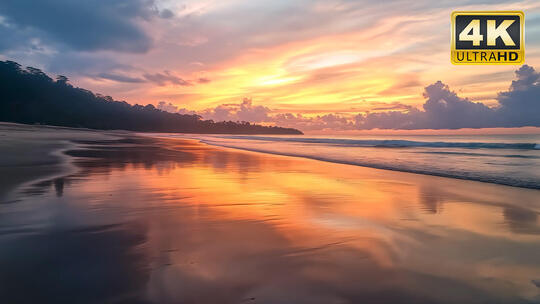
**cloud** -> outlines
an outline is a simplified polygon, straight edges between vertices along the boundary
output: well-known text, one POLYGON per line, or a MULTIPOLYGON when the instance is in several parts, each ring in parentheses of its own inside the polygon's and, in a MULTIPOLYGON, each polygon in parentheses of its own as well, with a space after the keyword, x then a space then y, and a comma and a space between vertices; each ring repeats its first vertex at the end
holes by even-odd
POLYGON ((139 53, 148 51, 153 41, 143 30, 140 24, 143 20, 148 20, 157 14, 153 1, 147 0, 84 0, 80 1, 64 0, 43 0, 39 1, 27 0, 2 0, 0 4, 0 15, 12 30, 26 37, 38 36, 41 40, 66 45, 75 50, 85 51, 108 50, 139 53))
POLYGON ((178 107, 174 106, 172 103, 163 101, 159 101, 157 106, 156 108, 162 111, 164 111, 172 113, 177 113, 178 111, 178 107))
POLYGON ((371 129, 375 128, 388 129, 447 129, 470 128, 493 127, 494 110, 479 102, 472 102, 467 99, 461 98, 446 85, 440 81, 425 87, 424 97, 427 99, 423 105, 423 111, 412 107, 405 112, 399 111, 391 111, 362 114, 358 114, 355 118, 355 122, 358 129, 371 129))
POLYGON ((332 114, 318 115, 314 117, 307 117, 300 114, 286 113, 280 113, 271 117, 271 122, 272 122, 279 126, 294 128, 306 131, 325 130, 348 130, 355 129, 354 123, 348 118, 338 114, 332 114))
POLYGON ((202 77, 198 79, 197 82, 202 84, 211 82, 211 80, 207 78, 203 77, 202 77))
POLYGON ((200 111, 190 111, 184 108, 180 109, 176 106, 169 102, 160 101, 156 107, 161 110, 173 113, 188 114, 195 114, 199 115, 205 119, 210 119, 216 121, 246 121, 254 123, 266 123, 286 127, 299 128, 306 131, 312 130, 335 129, 335 130, 354 129, 355 127, 353 122, 346 118, 337 114, 333 114, 319 115, 315 117, 305 117, 300 114, 284 113, 279 113, 271 115, 272 111, 270 108, 259 105, 253 105, 252 100, 248 98, 244 98, 240 104, 224 104, 211 108, 200 111))
POLYGON ((264 106, 254 106, 251 99, 247 98, 244 98, 241 104, 223 104, 216 107, 207 109, 197 112, 188 110, 184 108, 180 109, 176 106, 169 102, 161 101, 158 103, 157 108, 161 110, 173 113, 188 114, 196 114, 200 115, 205 119, 210 119, 216 121, 247 121, 256 123, 261 122, 267 122, 272 120, 268 115, 271 111, 270 109, 264 106))
POLYGON ((251 99, 244 98, 242 103, 240 104, 240 108, 236 111, 236 115, 240 121, 263 122, 268 120, 268 114, 270 111, 270 109, 264 106, 254 106, 251 99))
POLYGON ((61 56, 52 56, 44 55, 38 56, 26 64, 32 66, 43 66, 46 71, 56 74, 68 74, 71 78, 76 75, 81 75, 86 77, 91 75, 95 76, 101 73, 112 73, 117 74, 121 72, 124 73, 137 71, 134 67, 128 64, 119 63, 114 57, 109 54, 86 52, 64 51, 61 56))
POLYGON ((160 11, 159 14, 161 18, 168 19, 174 17, 174 13, 170 10, 168 9, 164 9, 160 11))
MULTIPOLYGON (((374 101, 379 97, 386 101, 393 96, 403 96, 402 103, 408 103, 422 86, 415 86, 418 80, 448 73, 451 68, 439 59, 446 54, 445 35, 440 35, 447 30, 446 16, 457 4, 478 6, 468 1, 436 3, 423 0, 405 6, 401 0, 379 3, 346 0, 326 1, 207 1, 187 0, 179 1, 145 0, 4 0, 0 2, 0 58, 18 61, 25 65, 37 66, 50 73, 58 73, 49 66, 59 65, 73 82, 110 95, 119 95, 128 100, 160 100, 170 98, 197 106, 198 100, 215 100, 227 94, 223 88, 234 88, 240 94, 267 101, 270 108, 279 107, 282 100, 287 99, 287 104, 302 104, 309 100, 314 102, 309 106, 323 112, 326 105, 337 108, 350 105, 360 111, 359 105, 365 100, 374 101), (172 91, 151 88, 154 84, 143 77, 141 73, 162 73, 165 68, 191 84, 208 83, 198 78, 210 74, 213 81, 202 88, 192 86, 181 93, 197 95, 199 99, 174 97, 172 91), (113 78, 121 81, 120 74, 148 81, 142 86, 134 79, 116 84, 92 81, 92 77, 101 73, 113 74, 113 78), (287 81, 273 84, 257 80, 275 75, 287 81), (75 56, 88 58, 88 67, 83 71, 76 66, 83 65, 75 56), (136 70, 120 69, 117 65, 132 65, 136 70), (420 39, 417 34, 417 28, 426 29, 420 39), (393 69, 399 61, 399 70, 393 69), (400 77, 404 74, 415 77, 400 77)), ((495 98, 493 88, 502 77, 468 90, 476 96, 495 98)), ((454 69, 445 81, 456 83, 456 79, 474 76, 475 72, 454 69)), ((526 26, 527 38, 538 31, 538 22, 526 26)), ((527 4, 529 15, 538 13, 538 8, 527 4)), ((497 9, 497 4, 485 3, 484 8, 497 9)), ((528 58, 533 62, 538 56, 530 52, 528 58)))
POLYGON ((265 122, 269 120, 268 114, 271 110, 264 106, 255 106, 252 104, 252 100, 248 98, 244 98, 241 104, 226 104, 220 105, 212 109, 208 109, 201 112, 200 114, 203 118, 207 119, 211 119, 215 121, 247 121, 257 123, 261 122, 265 122))
POLYGON ((179 109, 170 103, 160 102, 158 108, 168 111, 186 114, 197 114, 206 119, 211 119, 215 121, 244 121, 273 124, 285 127, 297 128, 304 131, 327 130, 408 129, 449 129, 472 128, 540 126, 540 74, 526 64, 516 71, 517 80, 512 81, 508 91, 500 92, 497 99, 500 104, 496 107, 489 107, 480 102, 473 102, 466 98, 460 97, 440 80, 426 87, 423 94, 425 101, 421 109, 396 102, 383 106, 379 106, 376 112, 360 113, 352 117, 335 113, 313 116, 290 113, 276 113, 266 106, 254 106, 251 99, 246 98, 239 104, 223 104, 216 107, 197 112, 179 109))
POLYGON ((180 109, 176 106, 169 102, 163 101, 159 101, 156 107, 157 109, 168 112, 173 113, 183 114, 192 115, 198 115, 201 113, 183 108, 180 109))
POLYGON ((86 74, 92 78, 97 78, 111 80, 116 82, 129 83, 154 83, 160 86, 164 86, 168 84, 183 86, 190 86, 192 85, 191 81, 185 80, 183 78, 176 76, 172 74, 168 71, 164 71, 163 73, 144 73, 141 77, 135 76, 129 76, 124 74, 125 71, 135 70, 130 67, 119 67, 110 72, 94 73, 88 73, 86 74))
POLYGON ((393 94, 401 92, 405 89, 408 88, 413 88, 418 86, 422 84, 420 82, 417 78, 417 75, 406 75, 413 78, 414 79, 407 79, 402 82, 396 84, 387 89, 384 90, 379 93, 381 94, 393 94))
POLYGON ((191 83, 181 78, 171 74, 168 70, 163 73, 156 73, 154 74, 146 73, 142 76, 148 81, 153 82, 161 86, 163 86, 169 83, 170 84, 178 85, 183 86, 189 86, 192 84, 191 83))
POLYGON ((407 112, 393 111, 374 113, 360 114, 355 117, 357 129, 371 129, 375 128, 386 129, 448 129, 471 128, 506 127, 540 126, 540 96, 539 73, 528 65, 524 65, 516 72, 517 80, 513 81, 508 91, 499 93, 497 100, 500 106, 491 108, 479 102, 473 102, 465 98, 461 98, 446 85, 439 81, 425 88, 424 96, 426 100, 423 106, 423 111, 411 107, 407 112))
POLYGON ((192 115, 201 115, 197 112, 192 110, 189 110, 185 108, 182 108, 180 109, 175 113, 183 114, 192 115))
POLYGON ((132 77, 119 74, 111 73, 101 73, 97 75, 100 78, 111 80, 119 82, 132 83, 140 83, 145 82, 145 80, 140 78, 132 77))
POLYGON ((411 106, 399 102, 385 103, 379 102, 376 102, 372 103, 374 107, 372 109, 373 111, 392 110, 400 110, 407 111, 411 109, 411 106))
POLYGON ((0 22, 0 51, 6 51, 6 50, 18 48, 22 46, 26 45, 31 48, 32 43, 30 42, 30 38, 27 33, 19 33, 14 30, 13 26, 0 22))
POLYGON ((521 126, 540 126, 540 73, 536 72, 532 67, 525 65, 516 71, 517 80, 513 81, 508 91, 499 93, 498 100, 501 106, 497 111, 500 115, 499 120, 499 124, 504 127, 521 126))

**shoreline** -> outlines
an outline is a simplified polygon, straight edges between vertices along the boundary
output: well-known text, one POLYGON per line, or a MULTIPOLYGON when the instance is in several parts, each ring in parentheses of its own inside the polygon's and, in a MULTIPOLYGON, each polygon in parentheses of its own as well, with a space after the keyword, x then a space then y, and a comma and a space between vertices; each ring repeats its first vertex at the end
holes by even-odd
MULTIPOLYGON (((195 137, 190 138, 201 143, 214 147, 219 147, 243 151, 247 151, 272 155, 277 155, 281 156, 308 159, 330 163, 349 165, 359 167, 396 172, 400 172, 430 176, 442 177, 446 178, 485 183, 518 188, 527 189, 540 190, 540 184, 532 181, 525 183, 511 180, 507 181, 494 178, 485 177, 481 176, 469 177, 450 173, 446 174, 441 172, 435 172, 423 170, 407 169, 369 163, 361 163, 357 162, 324 157, 320 157, 303 154, 299 154, 266 150, 262 149, 241 147, 216 143, 211 143, 206 140, 195 137)), ((171 137, 156 135, 147 135, 140 133, 143 136, 158 138, 167 138, 172 139, 176 137, 171 137)))
POLYGON ((540 190, 540 185, 535 184, 525 185, 506 183, 482 178, 473 179, 450 174, 435 173, 427 171, 417 170, 396 169, 391 167, 380 166, 367 164, 361 164, 350 161, 345 161, 321 157, 317 157, 301 155, 297 155, 290 153, 271 152, 262 150, 252 149, 222 145, 213 144, 209 144, 203 141, 199 142, 213 146, 222 147, 226 148, 260 153, 273 155, 277 155, 289 157, 302 158, 331 163, 348 165, 373 169, 407 173, 455 179, 474 182, 478 182, 518 188, 540 190))
MULTIPOLYGON (((322 298, 334 302, 356 303, 358 299, 372 299, 376 302, 447 303, 450 296, 458 303, 522 303, 540 299, 535 283, 540 265, 540 209, 537 190, 472 181, 333 163, 305 158, 283 156, 208 145, 192 139, 158 139, 124 134, 66 133, 46 136, 35 131, 11 141, 20 144, 29 138, 40 144, 72 139, 76 143, 64 153, 77 172, 41 182, 31 181, 31 187, 13 193, 18 200, 0 207, 0 282, 0 292, 9 303, 55 303, 67 298, 72 302, 108 302, 121 298, 134 303, 238 303, 253 298, 262 303, 302 302, 315 303, 322 298), (511 283, 512 288, 499 288, 511 283)), ((19 171, 33 171, 26 166, 19 171)))
MULTIPOLYGON (((4 139, 0 146, 4 152, 7 145, 13 148, 26 150, 31 149, 36 149, 35 153, 25 154, 7 153, 10 157, 0 162, 0 174, 11 177, 0 182, 0 199, 9 201, 9 195, 13 190, 42 181, 68 175, 74 173, 78 170, 72 163, 74 159, 65 152, 79 148, 85 149, 81 145, 73 142, 77 140, 97 140, 120 139, 129 137, 156 138, 174 140, 181 140, 181 138, 164 137, 154 133, 147 134, 139 132, 123 131, 116 130, 108 131, 37 125, 30 125, 0 122, 0 138, 4 139), (8 135, 11 131, 13 135, 8 135)), ((289 153, 284 153, 209 143, 202 139, 194 138, 187 138, 207 146, 236 151, 244 151, 262 154, 313 160, 333 164, 338 164, 370 169, 437 177, 515 188, 535 190, 539 190, 540 186, 519 185, 479 179, 470 179, 458 176, 433 173, 418 170, 400 170, 388 167, 357 163, 321 157, 314 157, 289 153)))

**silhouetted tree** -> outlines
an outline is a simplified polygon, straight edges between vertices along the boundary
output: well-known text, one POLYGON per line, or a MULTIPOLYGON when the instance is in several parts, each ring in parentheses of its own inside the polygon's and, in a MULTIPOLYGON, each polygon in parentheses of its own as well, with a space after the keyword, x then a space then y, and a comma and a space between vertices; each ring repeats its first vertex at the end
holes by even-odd
POLYGON ((303 134, 296 129, 264 126, 244 122, 240 123, 230 122, 216 122, 209 120, 202 120, 201 116, 164 112, 149 104, 145 106, 139 105, 131 105, 124 101, 115 101, 111 96, 103 96, 81 88, 74 87, 68 83, 68 78, 61 75, 57 76, 56 82, 39 69, 31 67, 24 69, 17 63, 12 61, 0 61, 0 121, 34 124, 43 124, 73 127, 81 127, 97 129, 120 129, 138 131, 164 132, 207 133, 263 134, 303 134))
POLYGON ((61 75, 59 75, 56 77, 56 81, 59 85, 60 84, 64 85, 68 83, 69 79, 65 76, 61 75))

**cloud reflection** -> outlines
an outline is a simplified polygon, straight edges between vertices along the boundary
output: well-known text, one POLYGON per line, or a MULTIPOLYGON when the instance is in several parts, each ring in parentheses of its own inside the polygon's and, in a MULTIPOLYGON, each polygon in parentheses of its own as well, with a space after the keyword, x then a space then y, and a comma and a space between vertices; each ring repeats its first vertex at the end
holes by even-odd
MULTIPOLYGON (((118 141, 78 141, 82 148, 69 151, 80 171, 76 174, 38 185, 43 190, 37 195, 20 194, 24 202, 9 205, 17 212, 23 212, 25 205, 53 214, 36 222, 41 225, 29 235, 12 233, 12 240, 1 239, 1 293, 16 302, 36 300, 19 288, 35 282, 41 286, 35 294, 58 303, 64 300, 59 295, 83 301, 102 301, 168 303, 355 303, 363 302, 398 303, 525 303, 538 297, 537 287, 530 283, 540 266, 539 236, 535 190, 524 189, 276 156, 214 148, 188 140, 130 138, 118 141), (513 202, 520 197, 521 208, 513 202)), ((34 216, 18 216, 25 226, 34 216)))

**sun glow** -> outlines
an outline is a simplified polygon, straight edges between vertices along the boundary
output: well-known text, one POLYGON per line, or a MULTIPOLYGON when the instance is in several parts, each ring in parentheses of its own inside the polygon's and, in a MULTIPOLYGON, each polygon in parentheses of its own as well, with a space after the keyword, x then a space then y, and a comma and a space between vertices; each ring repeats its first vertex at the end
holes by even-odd
MULTIPOLYGON (((457 68, 449 62, 448 34, 448 22, 452 8, 438 9, 427 14, 423 11, 397 12, 388 7, 378 8, 367 6, 363 12, 351 12, 333 26, 322 28, 285 26, 244 31, 247 25, 234 18, 242 27, 229 27, 222 23, 191 33, 174 36, 155 28, 156 46, 153 51, 145 55, 145 63, 152 63, 151 68, 139 67, 136 54, 123 56, 133 67, 121 74, 137 80, 142 69, 167 70, 186 81, 187 85, 168 83, 156 85, 152 83, 120 84, 112 80, 98 80, 95 76, 86 78, 81 85, 133 103, 155 103, 166 101, 178 107, 199 111, 225 104, 237 104, 245 98, 251 98, 253 104, 268 107, 274 113, 288 112, 293 114, 318 115, 327 113, 358 114, 390 107, 396 103, 420 108, 425 100, 422 94, 425 87, 440 80, 463 97, 495 107, 498 92, 507 90, 514 76, 515 66, 466 66, 457 68), (200 38, 196 44, 187 43, 184 39, 193 40, 191 36, 200 38), (418 28, 425 29, 418 36, 418 28)), ((196 5, 185 10, 176 8, 181 17, 194 14, 198 17, 222 17, 243 6, 240 2, 218 4, 213 2, 200 8, 196 5)), ((317 5, 312 9, 319 14, 329 13, 344 14, 348 9, 331 5, 317 5)), ((530 66, 540 65, 540 57, 535 53, 528 53, 527 62, 530 66)), ((540 5, 526 5, 529 14, 538 14, 540 5)), ((482 8, 496 10, 505 8, 493 3, 482 8)), ((265 4, 268 9, 283 4, 265 4)))

